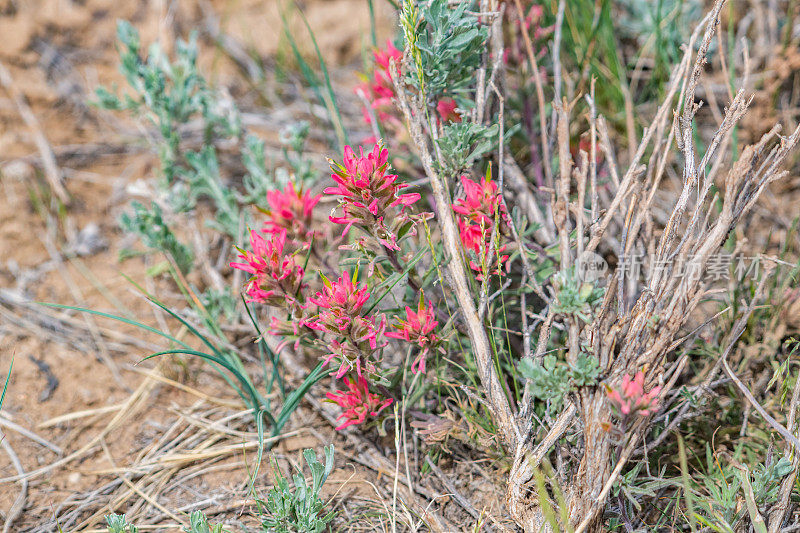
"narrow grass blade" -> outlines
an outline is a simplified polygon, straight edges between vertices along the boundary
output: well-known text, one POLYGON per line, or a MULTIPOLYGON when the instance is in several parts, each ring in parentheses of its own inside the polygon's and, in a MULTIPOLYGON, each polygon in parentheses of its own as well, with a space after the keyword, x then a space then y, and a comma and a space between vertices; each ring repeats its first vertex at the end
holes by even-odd
POLYGON ((686 453, 683 438, 678 434, 678 449, 682 480, 684 491, 685 500, 687 508, 687 515, 689 524, 692 532, 696 532, 695 519, 696 519, 694 507, 694 503, 689 482, 689 478, 686 453))
POLYGON ((346 130, 343 125, 341 114, 331 82, 327 67, 317 42, 315 34, 311 28, 304 13, 298 6, 298 10, 311 39, 320 67, 325 83, 328 98, 327 103, 332 109, 336 117, 334 125, 337 129, 337 134, 340 138, 339 141, 341 145, 349 144, 349 138, 346 130))
POLYGON ((116 315, 79 307, 52 303, 44 302, 36 302, 39 304, 47 307, 70 310, 86 313, 106 318, 124 323, 158 335, 188 349, 192 347, 174 337, 157 329, 137 321, 116 315))
POLYGON ((253 387, 248 377, 240 372, 238 369, 231 365, 228 361, 200 351, 183 349, 175 349, 171 350, 166 350, 154 353, 142 359, 147 360, 164 355, 174 355, 181 354, 197 356, 208 362, 213 363, 220 366, 229 372, 246 388, 247 392, 250 397, 249 401, 239 387, 230 380, 226 380, 247 403, 251 403, 251 408, 258 410, 262 408, 263 399, 261 397, 253 387))
POLYGON ((277 435, 288 420, 290 416, 298 406, 303 397, 313 385, 322 379, 327 374, 323 367, 324 365, 321 361, 306 377, 300 386, 289 394, 278 416, 273 432, 273 436, 277 435))
POLYGON ((13 355, 10 363, 8 372, 5 381, 2 392, 0 395, 0 407, 1 409, 6 395, 7 390, 11 377, 13 367, 14 357, 13 355))
POLYGON ((317 75, 308 63, 303 58, 296 40, 289 29, 288 21, 284 10, 281 5, 279 12, 282 21, 284 34, 288 41, 293 54, 304 76, 319 100, 325 107, 328 112, 329 118, 337 133, 338 142, 341 148, 348 143, 348 139, 330 82, 328 72, 316 41, 314 34, 301 10, 298 8, 310 35, 318 57, 325 81, 327 96, 321 89, 322 84, 317 75))
POLYGON ((285 399, 285 384, 282 376, 280 372, 278 357, 263 339, 263 333, 256 319, 246 301, 242 294, 242 302, 249 318, 258 336, 258 343, 262 360, 262 367, 266 383, 267 371, 263 358, 263 351, 268 354, 270 361, 273 366, 272 374, 267 385, 267 395, 271 391, 272 383, 277 380, 282 400, 285 399))

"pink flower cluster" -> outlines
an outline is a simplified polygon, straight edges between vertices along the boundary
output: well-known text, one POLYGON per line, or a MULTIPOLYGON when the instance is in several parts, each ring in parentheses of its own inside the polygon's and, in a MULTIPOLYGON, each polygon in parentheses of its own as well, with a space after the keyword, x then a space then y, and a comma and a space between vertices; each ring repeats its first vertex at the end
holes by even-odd
POLYGON ((322 195, 313 196, 308 192, 298 191, 291 181, 283 190, 275 190, 267 192, 266 198, 269 209, 264 210, 267 218, 260 232, 250 230, 250 251, 239 249, 239 262, 231 262, 229 266, 251 274, 245 289, 249 301, 259 303, 286 310, 291 319, 287 320, 272 316, 269 330, 271 334, 283 337, 280 348, 293 339, 297 348, 303 334, 308 332, 304 318, 306 305, 304 291, 308 286, 303 283, 304 269, 294 261, 297 251, 308 246, 316 233, 312 230, 314 209, 322 195), (294 254, 289 250, 289 246, 294 247, 294 254))
POLYGON ((634 413, 643 416, 648 416, 656 411, 658 403, 658 396, 661 390, 660 386, 655 387, 649 392, 645 394, 644 387, 644 373, 640 371, 632 378, 628 375, 624 375, 621 387, 615 388, 608 388, 607 393, 608 397, 614 408, 623 418, 634 413))
POLYGON ((398 319, 398 323, 394 326, 397 330, 385 333, 387 337, 401 339, 419 346, 420 350, 411 367, 413 373, 426 373, 426 358, 431 348, 440 341, 434 331, 439 324, 435 317, 435 310, 431 301, 425 305, 424 299, 421 298, 416 312, 412 311, 410 307, 406 306, 406 320, 398 319))
POLYGON ((462 175, 461 180, 464 191, 465 197, 457 200, 453 207, 454 211, 459 214, 471 223, 483 223, 487 225, 493 224, 495 215, 499 207, 503 217, 505 214, 505 209, 500 200, 497 184, 489 178, 485 177, 477 183, 462 175))
MULTIPOLYGON (((462 243, 467 251, 474 255, 470 259, 470 267, 478 273, 477 279, 481 280, 484 274, 484 265, 491 265, 495 257, 489 257, 492 231, 495 223, 495 217, 499 215, 500 222, 507 221, 507 214, 501 200, 497 184, 486 177, 477 183, 462 175, 461 180, 464 190, 464 198, 458 199, 452 208, 459 216, 459 230, 462 243)), ((508 255, 500 255, 496 274, 500 272, 499 267, 508 259, 508 255)), ((505 245, 495 249, 497 254, 504 254, 505 245)))
POLYGON ((306 322, 309 327, 316 330, 334 334, 337 338, 330 343, 330 353, 326 356, 325 365, 335 360, 339 366, 334 376, 342 379, 348 372, 355 371, 355 380, 345 379, 349 391, 339 391, 327 394, 329 399, 339 404, 346 411, 339 417, 347 419, 345 423, 337 429, 364 422, 368 415, 375 416, 386 406, 391 403, 391 399, 382 400, 378 394, 369 393, 368 388, 369 383, 365 376, 377 376, 377 370, 373 362, 374 352, 386 344, 379 341, 384 334, 386 321, 384 316, 366 315, 364 308, 371 296, 365 284, 358 284, 346 271, 334 282, 324 279, 324 289, 308 300, 319 307, 319 313, 306 322))
POLYGON ((354 380, 344 379, 347 389, 346 391, 338 391, 326 394, 327 399, 343 408, 343 412, 337 419, 345 422, 335 429, 341 430, 349 426, 364 423, 369 415, 374 417, 393 402, 392 398, 384 399, 379 395, 369 392, 369 384, 365 378, 359 376, 354 380))
MULTIPOLYGON (((395 96, 395 90, 392 78, 390 61, 394 59, 396 72, 394 77, 399 77, 403 51, 395 47, 389 39, 385 49, 378 49, 374 51, 375 66, 372 77, 367 79, 355 88, 355 92, 369 103, 372 113, 365 107, 363 111, 364 119, 368 125, 372 122, 373 114, 381 124, 393 128, 401 128, 401 122, 393 105, 392 101, 395 96)), ((436 109, 442 120, 447 121, 458 122, 462 120, 460 115, 456 110, 456 103, 451 97, 443 97, 437 102, 436 109)), ((377 142, 376 138, 369 138, 368 141, 377 142)))
POLYGON ((286 231, 281 228, 267 234, 267 239, 251 229, 250 236, 250 246, 252 251, 240 250, 239 258, 243 262, 230 262, 231 267, 247 272, 252 275, 247 284, 246 292, 249 297, 249 301, 278 306, 294 306, 298 305, 296 297, 305 286, 302 282, 304 274, 303 268, 295 263, 294 256, 285 253, 286 231))
MULTIPOLYGON (((399 120, 393 112, 392 100, 395 95, 390 68, 390 60, 394 59, 396 67, 396 76, 400 75, 400 68, 403 52, 395 47, 391 41, 387 41, 385 50, 374 50, 375 66, 372 79, 364 82, 356 87, 356 93, 367 100, 376 117, 382 124, 389 123, 399 124, 399 120)), ((364 112, 364 119, 369 124, 373 120, 365 107, 364 112)))
POLYGON ((275 190, 267 192, 266 199, 270 209, 264 211, 267 216, 262 232, 269 233, 284 231, 292 239, 298 242, 307 242, 316 234, 312 228, 313 222, 313 209, 321 198, 321 195, 312 196, 310 192, 296 189, 293 183, 289 182, 283 190, 275 190))
POLYGON ((319 306, 319 313, 308 322, 308 326, 313 329, 334 334, 339 338, 330 344, 331 351, 325 360, 326 364, 335 359, 340 363, 335 377, 340 378, 353 368, 361 378, 363 369, 372 375, 375 367, 367 356, 379 348, 379 338, 385 331, 385 316, 378 319, 373 315, 365 316, 363 307, 368 301, 370 294, 365 284, 359 284, 345 271, 335 282, 325 279, 323 289, 314 296, 309 298, 309 302, 319 306))
POLYGON ((341 216, 329 216, 332 222, 346 226, 343 234, 347 233, 352 226, 356 225, 375 237, 381 245, 390 250, 399 250, 396 240, 398 229, 412 218, 404 213, 404 209, 421 199, 419 193, 400 194, 399 191, 408 185, 396 182, 399 176, 389 173, 388 150, 377 143, 372 150, 365 155, 362 147, 357 156, 350 146, 346 146, 344 152, 343 165, 331 161, 332 179, 336 182, 337 186, 324 189, 326 194, 341 196, 340 205, 343 212, 341 216), (399 214, 394 208, 399 207, 399 214))

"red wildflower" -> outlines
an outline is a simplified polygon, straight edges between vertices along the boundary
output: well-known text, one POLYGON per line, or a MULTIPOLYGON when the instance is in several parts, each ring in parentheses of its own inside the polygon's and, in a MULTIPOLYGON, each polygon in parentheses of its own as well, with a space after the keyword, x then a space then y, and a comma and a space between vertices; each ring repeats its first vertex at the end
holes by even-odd
POLYGON ((395 327, 397 331, 385 333, 387 337, 401 339, 418 345, 422 350, 412 364, 412 372, 416 374, 418 372, 426 373, 426 357, 430 348, 439 340, 433 332, 439 322, 435 320, 433 304, 429 300, 426 307, 422 297, 419 302, 417 312, 412 311, 410 307, 406 306, 406 321, 399 320, 395 327))
POLYGON ((399 206, 401 216, 405 207, 412 205, 422 197, 417 193, 398 194, 407 184, 397 183, 398 175, 388 174, 388 150, 377 143, 371 152, 365 155, 362 147, 358 156, 349 145, 345 147, 342 166, 331 161, 332 177, 338 186, 326 188, 324 193, 341 196, 340 205, 343 210, 343 215, 338 217, 330 215, 331 222, 347 225, 344 231, 345 235, 352 225, 356 224, 374 235, 378 241, 388 249, 399 250, 396 241, 396 232, 400 225, 409 219, 390 212, 390 208, 399 206), (385 221, 387 215, 391 221, 388 227, 385 221))
POLYGON ((366 421, 367 416, 376 416, 394 401, 390 398, 383 400, 379 394, 370 393, 367 380, 362 377, 358 377, 353 381, 347 378, 343 379, 348 387, 348 391, 338 391, 326 394, 328 400, 340 406, 345 411, 338 417, 338 421, 344 419, 344 423, 335 429, 341 430, 351 425, 360 424, 366 421))
POLYGON ((312 217, 314 208, 321 198, 321 195, 312 196, 309 191, 297 191, 293 183, 289 182, 283 190, 274 190, 267 193, 267 201, 269 208, 266 212, 268 218, 264 225, 263 232, 268 233, 284 230, 293 238, 302 242, 306 241, 315 233, 312 229, 312 217))
MULTIPOLYGON (((395 47, 391 41, 387 41, 387 47, 383 50, 375 50, 374 55, 376 63, 372 79, 363 83, 356 87, 356 92, 368 101, 374 113, 380 122, 399 122, 398 118, 393 115, 393 107, 392 100, 395 96, 394 87, 390 73, 390 60, 394 58, 396 65, 396 75, 400 74, 400 64, 403 52, 395 47)), ((370 124, 373 119, 365 107, 364 112, 365 121, 370 124)))
POLYGON ((356 344, 367 341, 372 350, 377 349, 377 336, 384 329, 383 321, 377 325, 374 317, 361 317, 363 307, 369 298, 370 294, 365 284, 360 286, 351 279, 348 273, 344 272, 338 280, 332 283, 325 279, 323 290, 307 300, 312 303, 324 309, 309 326, 313 329, 324 331, 347 337, 356 344))
POLYGON ((345 271, 340 278, 332 283, 325 278, 323 290, 307 300, 321 308, 318 314, 305 322, 310 328, 334 334, 339 337, 326 346, 330 351, 324 361, 326 365, 335 359, 340 366, 335 375, 340 378, 349 371, 355 369, 358 376, 362 376, 362 369, 370 376, 377 375, 375 367, 367 358, 371 353, 384 345, 379 345, 379 338, 384 334, 386 323, 385 316, 363 316, 363 308, 370 296, 366 284, 360 285, 345 271))
POLYGON ((498 254, 503 254, 499 256, 498 266, 493 273, 500 274, 500 267, 510 257, 505 254, 506 246, 495 247, 495 253, 489 258, 489 253, 491 249, 491 226, 488 227, 483 224, 472 224, 460 218, 459 223, 460 237, 463 245, 466 250, 474 255, 474 259, 470 256, 469 261, 470 267, 479 274, 475 278, 480 281, 483 279, 483 265, 491 265, 496 258, 498 254))
POLYGON ((365 284, 359 286, 350 276, 347 271, 338 280, 332 283, 325 278, 323 289, 314 296, 309 298, 309 302, 327 310, 320 313, 318 319, 312 327, 316 329, 338 334, 347 334, 354 319, 361 316, 362 308, 369 298, 370 294, 365 284))
MULTIPOLYGON (((483 273, 483 265, 490 265, 495 258, 488 256, 491 246, 491 237, 496 215, 499 208, 500 220, 506 220, 507 215, 498 190, 497 184, 487 177, 476 183, 467 177, 462 175, 461 179, 465 194, 464 198, 458 199, 453 206, 453 210, 460 215, 459 222, 460 238, 466 250, 473 253, 477 260, 470 259, 470 267, 479 273, 476 279, 481 280, 483 273)), ((497 272, 499 273, 499 266, 508 259, 508 255, 500 255, 497 272)), ((502 254, 506 246, 500 246, 496 253, 502 254)))
POLYGON ((390 59, 394 59, 399 67, 399 63, 402 58, 403 52, 395 47, 391 41, 392 40, 387 40, 387 46, 385 50, 377 50, 373 53, 377 64, 382 72, 388 72, 390 67, 390 59))
POLYGON ((483 221, 488 228, 494 223, 495 215, 499 206, 501 215, 504 219, 506 214, 504 206, 501 202, 500 194, 496 183, 486 176, 477 183, 462 175, 461 180, 464 191, 465 197, 457 200, 453 207, 454 211, 472 222, 479 223, 483 221))
POLYGON ((648 393, 644 393, 644 374, 640 371, 632 378, 628 375, 624 375, 621 387, 615 389, 607 388, 607 394, 609 399, 612 403, 614 409, 624 417, 634 413, 636 413, 642 416, 647 416, 655 412, 658 402, 658 396, 661 390, 660 386, 655 387, 648 393))
POLYGON ((442 120, 452 122, 461 122, 462 120, 461 115, 456 111, 457 103, 451 98, 442 98, 437 104, 436 108, 442 120))
POLYGON ((246 292, 252 301, 277 306, 296 303, 296 296, 304 286, 302 282, 304 274, 303 268, 295 264, 293 255, 284 255, 284 248, 286 237, 286 230, 280 229, 270 234, 268 240, 255 231, 250 231, 250 244, 252 251, 248 252, 240 249, 239 258, 245 262, 231 262, 230 266, 252 274, 247 286, 246 292))

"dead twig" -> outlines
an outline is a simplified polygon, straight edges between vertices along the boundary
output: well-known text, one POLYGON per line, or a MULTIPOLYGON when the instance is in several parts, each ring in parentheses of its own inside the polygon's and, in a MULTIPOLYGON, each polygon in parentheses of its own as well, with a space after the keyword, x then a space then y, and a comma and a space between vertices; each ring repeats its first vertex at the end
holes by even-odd
POLYGON ((69 204, 70 196, 64 186, 63 178, 57 165, 56 160, 49 142, 46 137, 38 120, 14 81, 13 77, 4 64, 0 61, 0 83, 7 91, 13 100, 22 119, 31 130, 33 134, 35 143, 40 154, 45 176, 53 193, 64 204, 69 204))
POLYGON ((478 520, 482 517, 473 504, 466 499, 457 489, 451 479, 447 477, 437 465, 431 460, 429 456, 426 456, 425 459, 427 464, 443 484, 449 493, 459 505, 473 517, 478 520))
POLYGON ((446 266, 449 273, 449 281, 457 300, 469 334, 478 368, 479 375, 499 428, 505 442, 511 445, 517 442, 519 432, 513 417, 509 402, 496 371, 491 348, 487 334, 479 316, 467 282, 467 276, 462 255, 462 248, 452 210, 450 209, 451 201, 441 177, 435 168, 432 156, 426 140, 420 117, 425 115, 422 109, 412 112, 405 91, 396 74, 396 66, 392 63, 390 70, 400 106, 411 134, 412 139, 417 147, 425 172, 429 178, 436 202, 437 218, 441 226, 445 250, 450 259, 446 266))
POLYGON ((5 521, 3 527, 2 533, 9 533, 14 522, 21 514, 25 506, 27 500, 28 484, 24 469, 18 457, 5 436, 0 430, 0 442, 14 467, 18 473, 20 485, 20 492, 6 515, 5 521))
POLYGON ((735 374, 728 363, 725 355, 722 360, 722 366, 726 373, 733 382, 759 414, 785 439, 795 448, 800 448, 800 440, 796 437, 768 413, 759 403, 748 389, 735 374))

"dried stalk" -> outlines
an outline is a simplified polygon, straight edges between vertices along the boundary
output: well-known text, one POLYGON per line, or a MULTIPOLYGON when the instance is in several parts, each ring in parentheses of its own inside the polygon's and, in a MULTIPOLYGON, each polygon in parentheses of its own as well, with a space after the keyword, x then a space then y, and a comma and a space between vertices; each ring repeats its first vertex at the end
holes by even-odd
MULTIPOLYGON (((706 59, 705 54, 718 26, 723 0, 719 0, 693 35, 688 51, 675 71, 667 95, 635 151, 626 173, 617 180, 616 164, 604 119, 590 117, 590 126, 596 129, 617 189, 604 213, 593 205, 587 252, 611 240, 608 234, 612 227, 623 235, 616 250, 620 259, 635 249, 655 251, 644 286, 629 309, 624 298, 636 296, 637 279, 627 279, 620 271, 608 287, 605 299, 591 324, 579 328, 573 318, 555 317, 569 329, 568 361, 574 358, 580 338, 585 340, 598 359, 609 383, 616 383, 623 374, 646 369, 650 381, 666 373, 666 356, 686 338, 679 333, 707 291, 702 275, 734 226, 741 220, 767 185, 785 174, 778 169, 800 138, 800 128, 785 138, 777 138, 777 126, 754 145, 746 148, 725 178, 721 212, 717 214, 707 196, 712 183, 704 171, 708 164, 717 164, 731 138, 729 133, 745 112, 749 101, 741 91, 732 102, 703 157, 696 156, 692 140, 692 124, 698 107, 694 101, 694 93, 706 59), (651 211, 655 192, 669 160, 668 147, 674 136, 683 156, 683 186, 659 238, 642 229, 652 227, 651 211), (667 118, 677 95, 682 110, 670 131, 667 118), (694 40, 704 31, 697 55, 691 60, 694 40), (693 268, 700 276, 684 276, 679 267, 693 268), (654 268, 655 261, 672 261, 664 270, 654 268), (646 174, 645 184, 638 179, 646 174)), ((533 471, 557 438, 576 424, 582 435, 582 455, 578 468, 570 474, 564 492, 567 498, 570 521, 582 531, 599 531, 603 502, 616 476, 648 428, 645 423, 629 429, 625 450, 611 472, 611 444, 609 435, 602 428, 611 422, 603 388, 591 388, 578 391, 578 402, 565 409, 554 428, 538 442, 547 449, 533 448, 536 439, 530 433, 518 444, 509 480, 508 499, 512 517, 528 531, 537 531, 547 523, 529 489, 533 471)), ((557 104, 560 170, 552 204, 561 255, 559 268, 563 270, 572 264, 571 247, 582 248, 583 202, 573 207, 568 204, 573 177, 577 184, 578 195, 582 201, 588 180, 590 191, 594 189, 584 158, 580 171, 574 171, 568 149, 568 109, 566 103, 557 104), (574 218, 578 242, 573 242, 569 233, 574 218)), ((553 317, 542 323, 537 354, 545 350, 553 317)), ((669 387, 674 384, 687 359, 676 360, 669 387)), ((797 439, 776 422, 772 425, 793 445, 797 439)), ((521 409, 522 417, 532 412, 526 403, 521 409)), ((536 431, 533 424, 521 424, 528 432, 536 431)), ((522 403, 530 402, 527 389, 522 403)))
POLYGON ((28 488, 29 483, 22 465, 17 455, 5 436, 0 430, 0 443, 8 456, 19 476, 20 490, 19 494, 6 514, 3 526, 2 533, 8 533, 15 521, 21 514, 24 509, 27 500, 28 488))
POLYGON ((478 315, 477 309, 467 281, 467 274, 464 264, 459 236, 453 213, 450 207, 452 202, 439 175, 434 166, 433 159, 424 132, 421 120, 427 113, 423 106, 417 105, 413 114, 404 89, 397 78, 395 64, 390 64, 390 70, 401 110, 404 116, 413 141, 417 148, 426 174, 430 181, 436 203, 436 216, 441 228, 445 251, 450 259, 447 264, 448 280, 455 295, 465 322, 478 368, 478 373, 488 401, 504 442, 516 444, 519 432, 509 403, 495 369, 491 347, 483 324, 478 315))
MULTIPOLYGON (((596 358, 607 384, 616 385, 624 374, 644 369, 648 388, 660 380, 667 394, 689 363, 689 355, 671 356, 689 337, 684 330, 689 318, 710 291, 702 279, 712 258, 769 183, 785 175, 779 169, 800 138, 800 127, 787 137, 778 137, 778 126, 743 151, 722 181, 722 198, 708 198, 724 154, 732 153, 732 130, 745 113, 751 100, 741 91, 732 99, 703 155, 696 154, 692 133, 697 105, 695 95, 710 44, 718 28, 724 0, 718 0, 690 38, 681 61, 674 70, 664 98, 638 143, 629 143, 630 163, 621 174, 606 122, 595 110, 593 81, 587 98, 590 152, 580 151, 574 163, 570 150, 572 105, 562 97, 553 103, 555 139, 547 139, 542 82, 529 37, 523 32, 539 105, 545 172, 548 176, 549 214, 541 208, 518 164, 501 148, 501 174, 514 193, 513 202, 531 221, 541 225, 534 238, 542 248, 558 243, 558 270, 566 273, 585 252, 616 253, 618 261, 645 250, 649 254, 644 281, 619 269, 608 281, 605 297, 588 324, 574 316, 558 314, 546 289, 535 284, 535 272, 527 260, 525 245, 512 223, 511 233, 523 258, 523 283, 534 283, 534 290, 545 303, 546 310, 528 310, 525 295, 521 296, 524 356, 538 363, 547 351, 553 328, 567 332, 564 349, 568 363, 575 363, 582 353, 596 358), (683 177, 679 193, 665 217, 663 230, 658 233, 654 213, 655 197, 664 175, 675 162, 671 147, 674 138, 682 157, 683 177), (597 182, 597 149, 603 152, 613 185, 611 198, 601 198, 597 182), (536 348, 531 354, 531 331, 526 320, 536 316, 540 328, 536 348), (558 153, 559 170, 552 176, 550 148, 558 153), (692 268, 698 276, 683 275, 682 268, 692 268)), ((487 283, 482 284, 478 309, 469 287, 447 184, 436 140, 440 127, 430 118, 424 94, 413 96, 394 78, 398 102, 432 188, 448 263, 449 281, 461 309, 474 354, 487 405, 498 426, 502 443, 514 454, 506 495, 511 517, 528 532, 549 527, 532 488, 534 471, 562 437, 574 430, 579 436, 572 452, 579 462, 566 472, 568 463, 558 460, 570 522, 581 531, 599 531, 605 501, 615 480, 648 434, 649 420, 643 419, 627 429, 624 446, 614 455, 616 446, 606 428, 613 424, 604 386, 583 387, 568 398, 562 410, 549 429, 534 417, 530 382, 526 383, 517 419, 494 368, 492 352, 481 316, 489 299, 487 283)), ((504 83, 485 83, 485 65, 480 78, 480 104, 471 119, 489 117, 488 104, 493 91, 502 113, 504 83)), ((791 445, 797 441, 791 432, 773 420, 773 424, 791 445)), ((723 357, 710 374, 727 368, 723 357)), ((514 1, 519 19, 524 17, 520 0, 514 1)), ((490 35, 495 51, 502 36, 490 35)), ((491 79, 503 67, 495 63, 491 79)))
MULTIPOLYGON (((792 455, 792 464, 793 468, 792 472, 783 479, 780 486, 776 503, 772 507, 768 515, 769 525, 769 533, 778 533, 783 522, 789 506, 789 501, 798 473, 798 468, 800 465, 800 454, 795 446, 787 444, 783 454, 786 456, 792 455)), ((787 423, 787 427, 790 432, 797 432, 796 421, 798 407, 800 404, 800 379, 797 379, 793 391, 790 405, 790 409, 787 423)))

